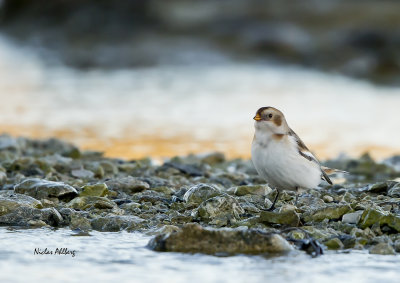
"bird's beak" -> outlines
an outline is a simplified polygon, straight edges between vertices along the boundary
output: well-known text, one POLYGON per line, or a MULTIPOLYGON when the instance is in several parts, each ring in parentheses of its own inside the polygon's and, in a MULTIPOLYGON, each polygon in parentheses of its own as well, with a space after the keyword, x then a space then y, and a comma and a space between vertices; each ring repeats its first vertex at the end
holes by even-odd
POLYGON ((260 121, 261 120, 261 116, 257 113, 255 117, 253 119, 256 121, 260 121))

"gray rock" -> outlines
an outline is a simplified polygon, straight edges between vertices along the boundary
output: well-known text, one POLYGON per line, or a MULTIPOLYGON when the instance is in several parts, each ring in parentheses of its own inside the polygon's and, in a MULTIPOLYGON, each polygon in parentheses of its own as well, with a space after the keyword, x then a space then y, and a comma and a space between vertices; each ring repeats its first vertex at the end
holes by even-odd
POLYGON ((395 255, 396 253, 392 246, 388 243, 380 243, 372 247, 369 251, 370 254, 390 255, 395 255))
POLYGON ((152 239, 148 245, 151 249, 158 251, 183 252, 192 253, 219 254, 261 254, 265 253, 278 254, 291 251, 293 248, 287 241, 277 234, 265 233, 259 230, 247 229, 218 229, 204 228, 197 224, 186 224, 180 231, 159 235, 152 239))
POLYGON ((64 199, 72 198, 78 194, 75 188, 67 184, 60 182, 47 181, 47 180, 35 178, 27 179, 16 185, 15 184, 14 190, 16 193, 25 194, 33 197, 37 199, 49 198, 53 198, 53 197, 57 198, 64 199))
POLYGON ((234 188, 234 194, 238 196, 241 196, 249 194, 254 195, 258 195, 265 196, 269 194, 273 191, 269 186, 265 185, 255 185, 251 186, 239 186, 234 188))
POLYGON ((300 218, 299 214, 294 211, 286 211, 281 213, 281 212, 278 213, 270 211, 261 211, 260 217, 260 221, 270 224, 280 224, 287 225, 295 227, 299 226, 300 222, 300 218))
POLYGON ((344 214, 342 218, 342 222, 344 223, 353 224, 357 224, 361 218, 361 216, 363 213, 363 211, 356 211, 356 212, 344 214))
POLYGON ((92 171, 84 169, 76 169, 71 171, 71 175, 74 177, 84 179, 91 179, 93 178, 95 174, 92 171))
POLYGON ((112 190, 121 191, 129 194, 143 191, 150 188, 149 184, 131 176, 130 176, 122 178, 114 179, 104 182, 107 184, 108 188, 112 190))
POLYGON ((110 200, 105 197, 93 196, 84 196, 80 197, 77 197, 70 201, 67 205, 67 207, 75 209, 83 210, 92 209, 90 208, 107 209, 111 209, 117 206, 114 202, 110 200))
POLYGON ((400 239, 397 239, 394 243, 394 247, 396 251, 396 252, 400 252, 400 239))
POLYGON ((42 221, 49 225, 57 227, 63 220, 61 216, 55 208, 37 209, 29 207, 19 207, 6 215, 0 216, 0 224, 3 225, 29 226, 34 222, 31 221, 42 221))
POLYGON ((342 205, 330 204, 323 207, 306 211, 302 216, 306 222, 319 222, 325 219, 335 219, 335 220, 339 219, 345 214, 353 210, 352 209, 349 205, 342 205))
POLYGON ((0 192, 0 225, 35 226, 42 221, 48 225, 55 226, 59 226, 63 219, 59 212, 54 208, 50 208, 42 209, 42 205, 40 201, 28 196, 14 193, 11 191, 0 192))
POLYGON ((388 195, 392 197, 400 198, 400 183, 398 183, 394 184, 390 189, 389 188, 388 195))
POLYGON ((91 221, 91 225, 94 230, 105 232, 115 232, 120 231, 125 229, 129 231, 134 231, 143 227, 145 220, 136 216, 107 216, 105 217, 100 217, 96 218, 91 221))
POLYGON ((323 201, 327 203, 332 203, 334 200, 332 196, 328 195, 324 195, 323 197, 323 201))
POLYGON ((203 202, 199 207, 197 211, 198 216, 204 221, 220 226, 224 226, 230 221, 240 220, 240 214, 244 214, 244 210, 236 199, 228 195, 224 195, 222 196, 217 196, 209 199, 203 202))
POLYGON ((35 208, 43 208, 43 206, 41 202, 29 196, 21 194, 16 193, 10 190, 6 190, 8 191, 0 191, 0 215, 4 215, 18 207, 23 206, 35 208))
POLYGON ((0 186, 5 184, 7 180, 7 174, 5 172, 1 171, 0 172, 0 186))
POLYGON ((206 200, 216 196, 218 196, 222 194, 222 192, 214 186, 205 184, 198 184, 194 186, 193 186, 184 194, 183 198, 185 202, 196 204, 199 204, 206 200))
POLYGON ((368 190, 369 192, 374 193, 386 193, 387 191, 388 186, 387 182, 380 182, 378 183, 374 183, 376 184, 369 185, 368 190))
POLYGON ((71 230, 79 229, 86 232, 91 230, 92 229, 90 220, 82 213, 76 212, 75 212, 71 214, 70 219, 70 223, 69 225, 71 230))

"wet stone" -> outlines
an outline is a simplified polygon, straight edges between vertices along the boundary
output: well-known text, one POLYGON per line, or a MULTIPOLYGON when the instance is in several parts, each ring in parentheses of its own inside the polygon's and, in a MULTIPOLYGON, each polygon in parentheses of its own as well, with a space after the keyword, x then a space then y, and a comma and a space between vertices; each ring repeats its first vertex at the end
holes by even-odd
POLYGON ((91 224, 89 219, 82 214, 80 213, 74 212, 76 213, 72 213, 70 217, 70 223, 69 225, 71 230, 79 229, 86 232, 91 230, 91 224))
POLYGON ((130 194, 143 191, 150 188, 149 184, 131 176, 130 176, 122 178, 114 179, 105 182, 109 189, 117 191, 121 191, 130 194))
POLYGON ((19 206, 12 209, 8 209, 8 213, 5 213, 0 216, 0 225, 21 226, 29 226, 36 221, 42 221, 48 225, 57 227, 64 220, 60 214, 56 209, 52 208, 39 209, 27 206, 19 206))
POLYGON ((238 196, 249 195, 247 194, 254 195, 258 195, 265 196, 269 194, 273 191, 269 186, 265 185, 257 185, 253 186, 239 186, 234 188, 234 194, 238 196))
POLYGON ((260 221, 270 224, 279 224, 286 225, 294 227, 298 227, 300 223, 300 218, 299 214, 292 210, 292 211, 276 212, 265 211, 261 211, 260 216, 260 221))
POLYGON ((388 192, 388 195, 392 197, 400 198, 400 183, 397 183, 391 187, 388 192))
POLYGON ((91 225, 92 229, 99 231, 106 232, 117 232, 123 230, 134 231, 143 227, 144 220, 136 216, 108 216, 106 217, 98 217, 92 220, 91 221, 91 225))
POLYGON ((217 196, 209 199, 201 203, 197 211, 197 214, 200 218, 202 220, 218 226, 223 226, 228 224, 228 222, 235 221, 240 219, 240 215, 244 213, 243 209, 235 198, 227 195, 222 196, 217 196))
POLYGON ((7 174, 4 172, 0 170, 0 186, 4 185, 6 183, 7 179, 7 174))
POLYGON ((276 254, 290 252, 293 248, 287 241, 278 234, 264 233, 262 231, 250 229, 218 229, 204 228, 197 224, 186 224, 180 231, 158 235, 149 242, 148 246, 152 249, 158 251, 195 253, 216 254, 220 255, 225 254, 227 255, 240 253, 241 254, 261 254, 267 253, 276 254))
MULTIPOLYGON (((367 156, 354 160, 343 161, 341 168, 353 172, 361 172, 360 175, 350 174, 343 185, 325 186, 302 193, 295 204, 295 192, 283 191, 273 212, 264 211, 270 207, 275 194, 258 175, 250 160, 227 160, 220 155, 179 157, 171 159, 171 165, 161 166, 154 165, 149 159, 128 161, 103 157, 101 153, 85 152, 72 156, 75 147, 56 140, 40 141, 10 138, 0 152, 0 225, 20 225, 28 227, 68 227, 75 231, 138 231, 161 235, 154 243, 155 250, 177 250, 224 255, 239 253, 265 253, 264 245, 271 247, 269 237, 278 233, 292 243, 289 249, 297 248, 313 255, 316 250, 320 250, 318 240, 330 249, 370 249, 372 253, 392 253, 391 248, 400 251, 400 234, 399 174, 395 175, 367 156), (79 170, 79 175, 71 175, 72 170, 79 170), (370 179, 380 183, 366 184, 370 179), (185 226, 194 222, 199 224, 194 226, 185 226)), ((275 239, 283 245, 288 242, 276 235, 275 239)))
POLYGON ((388 186, 387 182, 379 182, 381 183, 376 183, 369 186, 368 191, 372 193, 386 193, 388 188, 388 186))
POLYGON ((199 204, 206 200, 207 200, 213 197, 221 195, 222 193, 220 190, 215 187, 211 185, 203 184, 197 184, 199 185, 192 186, 183 196, 184 201, 188 203, 199 204))
POLYGON ((66 206, 74 209, 85 210, 93 208, 104 209, 111 209, 117 206, 116 205, 116 204, 110 200, 104 197, 92 196, 84 196, 80 197, 77 197, 70 201, 66 206))
POLYGON ((78 194, 75 188, 62 182, 58 182, 48 181, 43 179, 33 178, 29 178, 31 179, 26 179, 19 184, 15 185, 14 190, 16 193, 25 194, 33 197, 37 199, 50 198, 54 197, 56 198, 65 199, 72 198, 78 194))
POLYGON ((325 247, 326 245, 328 249, 333 250, 343 249, 344 247, 344 245, 340 239, 335 237, 325 242, 324 241, 325 247))
POLYGON ((392 246, 388 243, 380 243, 372 247, 369 251, 370 254, 389 255, 395 255, 396 253, 392 246))
POLYGON ((400 239, 397 239, 394 243, 394 248, 396 252, 400 253, 400 239))
POLYGON ((329 195, 325 195, 324 197, 323 195, 323 201, 327 203, 332 203, 334 201, 333 197, 329 195))
POLYGON ((398 216, 392 213, 385 211, 371 208, 366 210, 362 213, 361 219, 358 225, 362 228, 370 227, 374 225, 375 224, 379 226, 386 225, 391 228, 397 231, 398 232, 400 232, 400 216, 398 216))
POLYGON ((329 219, 328 220, 332 219, 336 220, 340 219, 343 215, 353 210, 352 209, 349 205, 330 205, 324 207, 312 210, 305 213, 304 213, 302 217, 304 218, 305 222, 319 222, 325 219, 329 219))

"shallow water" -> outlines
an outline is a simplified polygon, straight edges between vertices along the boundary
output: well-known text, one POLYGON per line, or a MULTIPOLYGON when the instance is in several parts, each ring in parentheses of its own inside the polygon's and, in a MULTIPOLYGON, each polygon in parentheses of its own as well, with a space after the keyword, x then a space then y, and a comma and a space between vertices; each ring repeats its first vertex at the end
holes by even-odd
POLYGON ((105 232, 90 232, 90 236, 74 236, 73 232, 68 229, 51 230, 46 228, 36 229, 19 229, 0 227, 0 278, 1 282, 38 282, 190 282, 341 282, 397 282, 400 275, 400 256, 389 256, 371 255, 363 251, 354 251, 349 254, 330 252, 318 258, 313 258, 301 252, 295 252, 285 256, 269 258, 258 256, 250 256, 240 255, 229 257, 217 257, 198 254, 162 253, 153 252, 145 247, 151 237, 138 233, 121 232, 117 233, 105 232), (66 248, 70 251, 75 250, 75 256, 67 255, 34 255, 35 248, 46 249, 53 251, 57 248, 66 248))
POLYGON ((18 135, 41 137, 57 136, 75 142, 81 147, 106 151, 107 155, 129 158, 147 156, 159 157, 215 150, 223 151, 231 156, 249 157, 253 129, 253 115, 260 106, 273 105, 284 111, 291 126, 320 157, 332 157, 343 151, 353 156, 369 149, 377 158, 399 153, 400 133, 398 129, 400 118, 400 88, 379 87, 362 81, 300 68, 253 63, 240 64, 226 60, 211 64, 165 65, 127 70, 102 70, 80 71, 57 64, 46 64, 29 49, 14 45, 0 36, 0 129, 18 135))

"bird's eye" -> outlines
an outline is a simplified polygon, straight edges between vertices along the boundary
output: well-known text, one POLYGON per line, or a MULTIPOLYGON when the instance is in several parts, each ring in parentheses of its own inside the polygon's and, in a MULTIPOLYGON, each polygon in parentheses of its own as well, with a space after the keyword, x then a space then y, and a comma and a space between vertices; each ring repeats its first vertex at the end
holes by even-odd
POLYGON ((268 117, 271 118, 274 116, 271 114, 269 114, 268 117))

